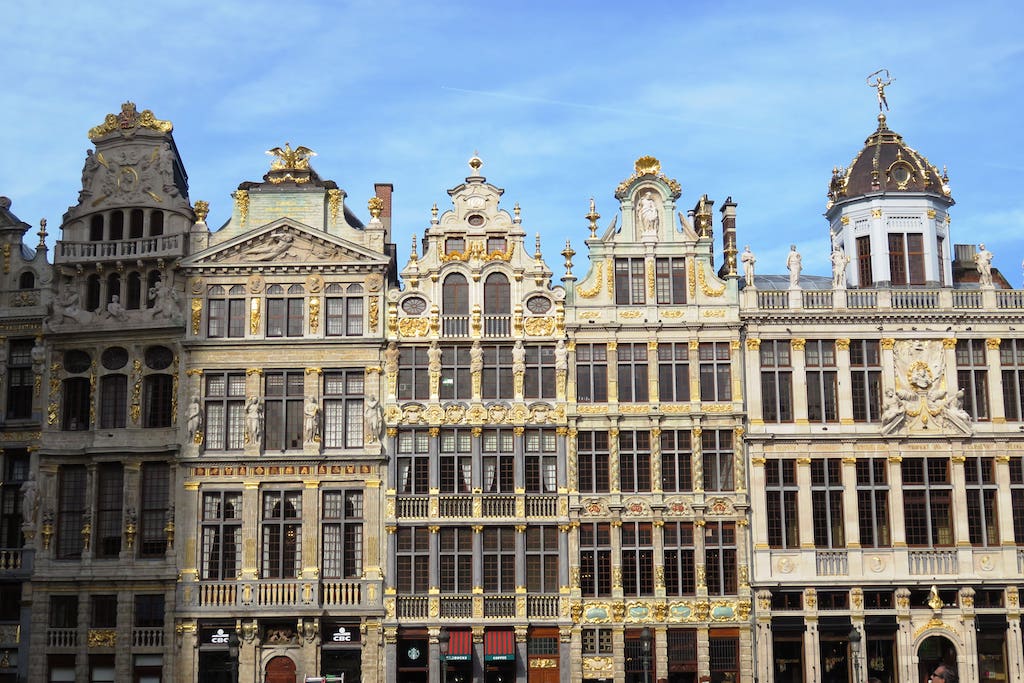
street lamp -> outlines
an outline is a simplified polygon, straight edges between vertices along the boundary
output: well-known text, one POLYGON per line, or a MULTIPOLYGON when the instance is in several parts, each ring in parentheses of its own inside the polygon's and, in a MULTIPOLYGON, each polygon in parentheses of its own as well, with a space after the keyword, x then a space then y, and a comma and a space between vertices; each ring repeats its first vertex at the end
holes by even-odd
POLYGON ((446 628, 442 627, 439 632, 438 639, 439 648, 440 656, 439 654, 441 669, 441 683, 447 683, 447 655, 449 650, 450 636, 446 628))
POLYGON ((644 683, 650 683, 649 674, 651 662, 651 655, 652 633, 650 628, 645 626, 642 631, 640 636, 642 656, 641 657, 643 669, 643 679, 644 683))
POLYGON ((239 679, 239 648, 240 644, 239 637, 233 629, 228 639, 228 651, 231 676, 231 683, 238 683, 239 679))
POLYGON ((849 634, 850 654, 853 664, 854 683, 860 683, 861 679, 860 670, 860 664, 861 642, 862 637, 859 630, 854 626, 849 634))

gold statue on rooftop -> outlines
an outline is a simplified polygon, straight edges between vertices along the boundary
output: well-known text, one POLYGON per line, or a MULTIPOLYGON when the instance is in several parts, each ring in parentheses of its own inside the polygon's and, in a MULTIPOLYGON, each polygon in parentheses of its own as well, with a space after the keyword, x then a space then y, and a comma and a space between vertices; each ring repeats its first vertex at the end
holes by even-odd
POLYGON ((266 151, 266 154, 276 157, 271 166, 271 170, 309 170, 309 159, 317 154, 312 150, 304 146, 299 146, 294 149, 291 148, 290 143, 286 142, 284 148, 280 147, 275 147, 266 151))
POLYGON ((888 111, 889 109, 885 95, 885 88, 889 86, 895 79, 890 77, 889 71, 883 68, 869 75, 866 80, 867 84, 876 89, 880 114, 883 110, 888 111), (872 77, 875 77, 875 81, 872 83, 872 77))

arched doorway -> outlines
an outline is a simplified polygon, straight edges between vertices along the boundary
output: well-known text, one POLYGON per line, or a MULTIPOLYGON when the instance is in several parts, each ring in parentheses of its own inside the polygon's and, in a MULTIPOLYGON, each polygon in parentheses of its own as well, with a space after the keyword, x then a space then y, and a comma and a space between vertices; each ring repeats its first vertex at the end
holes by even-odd
POLYGON ((942 663, 957 672, 957 653, 954 644, 947 638, 935 635, 925 639, 918 648, 918 680, 927 680, 928 675, 942 663))
POLYGON ((267 662, 264 679, 265 683, 296 683, 296 666, 293 660, 285 656, 279 656, 271 659, 267 662))

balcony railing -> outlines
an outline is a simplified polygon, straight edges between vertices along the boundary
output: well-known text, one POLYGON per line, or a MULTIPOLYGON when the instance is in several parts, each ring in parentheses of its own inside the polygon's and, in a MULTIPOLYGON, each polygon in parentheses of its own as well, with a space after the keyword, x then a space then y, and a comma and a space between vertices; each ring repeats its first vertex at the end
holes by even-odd
POLYGON ((483 517, 515 517, 516 497, 512 495, 503 496, 485 495, 480 498, 482 498, 481 512, 483 517))
POLYGON ((818 576, 845 576, 849 574, 848 565, 848 559, 846 551, 816 551, 816 572, 818 576))
POLYGON ((893 289, 803 290, 753 290, 747 298, 748 304, 756 304, 757 308, 765 311, 798 309, 803 310, 896 310, 900 311, 917 310, 947 310, 951 311, 993 309, 1024 310, 1024 290, 978 289, 964 289, 940 288, 936 289, 893 289))
POLYGON ((453 595, 449 594, 436 597, 422 596, 399 596, 396 600, 396 614, 399 619, 414 620, 441 619, 464 620, 477 618, 502 619, 516 618, 518 601, 525 600, 526 617, 532 619, 557 619, 560 615, 560 595, 538 595, 526 596, 505 594, 493 595, 453 595), (436 600, 437 612, 434 617, 430 617, 431 600, 436 600), (474 611, 482 608, 482 615, 474 611))
POLYGON ((191 606, 204 607, 271 606, 279 607, 304 606, 322 607, 339 606, 359 606, 364 604, 364 582, 357 580, 325 580, 321 581, 299 580, 266 580, 262 581, 201 581, 187 595, 191 596, 191 606))
POLYGON ((58 241, 55 262, 82 262, 179 256, 183 251, 183 235, 164 235, 160 236, 116 241, 90 242, 78 242, 58 241))
MULTIPOLYGON (((517 509, 519 498, 525 497, 525 517, 559 517, 559 496, 554 494, 502 494, 445 494, 437 497, 438 516, 446 518, 466 519, 471 518, 506 518, 519 517, 521 513, 517 509)), ((395 499, 395 519, 424 519, 430 517, 430 495, 397 495, 395 499)))
POLYGON ((399 596, 396 601, 396 616, 400 619, 426 619, 428 615, 429 598, 421 596, 399 596))
POLYGON ((49 628, 47 631, 47 646, 51 648, 75 648, 78 644, 78 628, 49 628))
POLYGON ((939 308, 939 292, 934 290, 893 290, 891 293, 892 309, 934 309, 939 308))
POLYGON ((554 595, 527 596, 527 614, 529 618, 536 619, 554 619, 559 617, 559 597, 554 595))
POLYGON ((516 615, 516 601, 515 596, 484 596, 484 618, 514 618, 516 615))
POLYGON ((526 500, 526 515, 529 517, 554 517, 558 516, 558 496, 554 495, 527 495, 526 500))
POLYGON ((396 518, 427 518, 429 510, 429 496, 398 496, 396 500, 396 518))
POLYGON ((908 554, 909 574, 914 575, 937 575, 956 574, 958 570, 957 550, 909 550, 908 554))
POLYGON ((21 548, 13 549, 4 548, 0 550, 0 571, 12 571, 20 569, 22 565, 23 550, 21 548))
POLYGON ((449 496, 440 496, 439 501, 439 516, 444 517, 468 518, 473 516, 473 500, 471 495, 451 495, 449 496))
POLYGON ((441 618, 460 619, 465 619, 472 618, 473 614, 473 610, 472 597, 462 596, 447 596, 440 599, 439 612, 441 618))
POLYGON ((132 646, 139 648, 162 648, 164 639, 164 631, 163 627, 137 627, 132 629, 132 646))
POLYGON ((831 290, 804 290, 802 294, 804 308, 815 309, 831 309, 833 306, 833 298, 831 290))
POLYGON ((470 326, 470 316, 466 315, 462 316, 445 315, 441 317, 442 327, 442 335, 446 337, 468 337, 470 326))

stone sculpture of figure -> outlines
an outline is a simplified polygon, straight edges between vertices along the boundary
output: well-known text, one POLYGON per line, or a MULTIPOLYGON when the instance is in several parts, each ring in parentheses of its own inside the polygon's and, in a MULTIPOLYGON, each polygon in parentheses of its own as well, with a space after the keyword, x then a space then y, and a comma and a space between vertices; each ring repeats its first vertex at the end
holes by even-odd
POLYGON ((384 370, 386 374, 391 375, 397 373, 400 353, 396 342, 392 341, 388 345, 384 353, 384 370))
POLYGON ((955 394, 951 396, 946 395, 940 400, 939 404, 947 423, 964 434, 969 435, 973 433, 973 428, 971 424, 971 417, 962 407, 964 392, 962 389, 955 394))
POLYGON ((887 69, 881 69, 867 77, 867 84, 876 89, 878 103, 880 112, 889 110, 885 94, 885 88, 889 86, 895 79, 891 78, 887 69), (876 77, 874 82, 870 81, 872 76, 876 77), (885 74, 885 79, 881 78, 883 73, 885 74))
POLYGON ((91 193, 89 186, 93 176, 100 165, 98 159, 93 150, 89 149, 86 153, 87 154, 81 175, 82 193, 91 193))
POLYGON ((754 286, 755 268, 756 258, 749 245, 746 245, 742 254, 741 258, 746 286, 750 287, 754 286))
POLYGON ((384 415, 382 406, 375 396, 370 395, 366 397, 366 406, 364 411, 365 427, 369 442, 372 443, 379 441, 382 432, 384 415))
POLYGON ((846 269, 850 261, 850 259, 841 248, 834 248, 831 257, 833 272, 833 289, 845 289, 846 285, 846 269))
POLYGON ((111 296, 111 300, 106 307, 108 316, 118 321, 123 322, 128 319, 128 313, 124 307, 120 302, 120 296, 115 294, 111 296))
POLYGON ((799 288, 799 278, 802 268, 802 258, 797 249, 796 245, 791 245, 790 250, 786 262, 786 266, 789 271, 789 280, 790 288, 799 288))
POLYGON ((29 478, 21 486, 22 501, 21 502, 22 524, 29 527, 34 526, 39 503, 38 487, 34 478, 29 478))
POLYGON ((659 227, 660 221, 660 215, 654 192, 648 189, 637 201, 635 212, 637 223, 643 233, 656 233, 659 227))
POLYGON ((556 372, 565 371, 568 369, 568 362, 566 346, 564 340, 559 339, 555 348, 555 366, 556 372))
POLYGON ((263 408, 259 398, 255 397, 250 397, 247 402, 245 410, 246 416, 246 428, 251 444, 257 447, 262 446, 263 428, 263 408))
POLYGON ((36 337, 36 342, 31 351, 31 356, 33 372, 40 375, 45 370, 46 358, 46 348, 42 341, 42 337, 36 337))
POLYGON ((319 437, 320 408, 318 401, 311 396, 306 399, 303 410, 304 420, 304 439, 306 443, 316 442, 319 437))
POLYGON ((154 318, 175 319, 180 313, 178 306, 178 294, 166 283, 162 280, 157 280, 149 290, 148 297, 153 303, 153 307, 148 309, 149 317, 154 318))
POLYGON ((472 373, 478 373, 482 371, 483 367, 483 351, 479 341, 474 341, 474 342, 470 350, 470 368, 472 373))
POLYGON ((432 341, 427 351, 428 359, 428 370, 432 373, 440 373, 442 365, 441 362, 442 351, 438 346, 436 341, 432 341))
POLYGON ((898 430, 902 425, 906 417, 906 408, 902 401, 897 397, 893 389, 890 388, 885 391, 885 397, 883 401, 883 408, 881 416, 881 434, 888 435, 898 430))
POLYGON ((190 439, 194 440, 197 434, 200 430, 202 426, 202 413, 199 398, 194 396, 191 400, 188 408, 186 421, 187 431, 190 439))
POLYGON ((979 245, 979 250, 974 256, 974 260, 977 266, 979 273, 979 281, 982 287, 990 287, 993 285, 992 276, 992 263, 993 253, 986 249, 984 243, 979 245))
POLYGON ((514 374, 525 373, 525 349, 521 340, 516 340, 512 352, 512 369, 514 374))
POLYGON ((54 314, 53 318, 54 322, 59 323, 63 322, 67 319, 82 324, 88 323, 92 318, 92 314, 88 311, 83 310, 80 305, 80 300, 78 290, 70 283, 64 283, 59 293, 55 298, 53 308, 54 314))
POLYGON ((250 251, 245 256, 260 261, 270 261, 282 255, 291 247, 294 240, 293 236, 289 234, 274 234, 266 244, 250 251))

